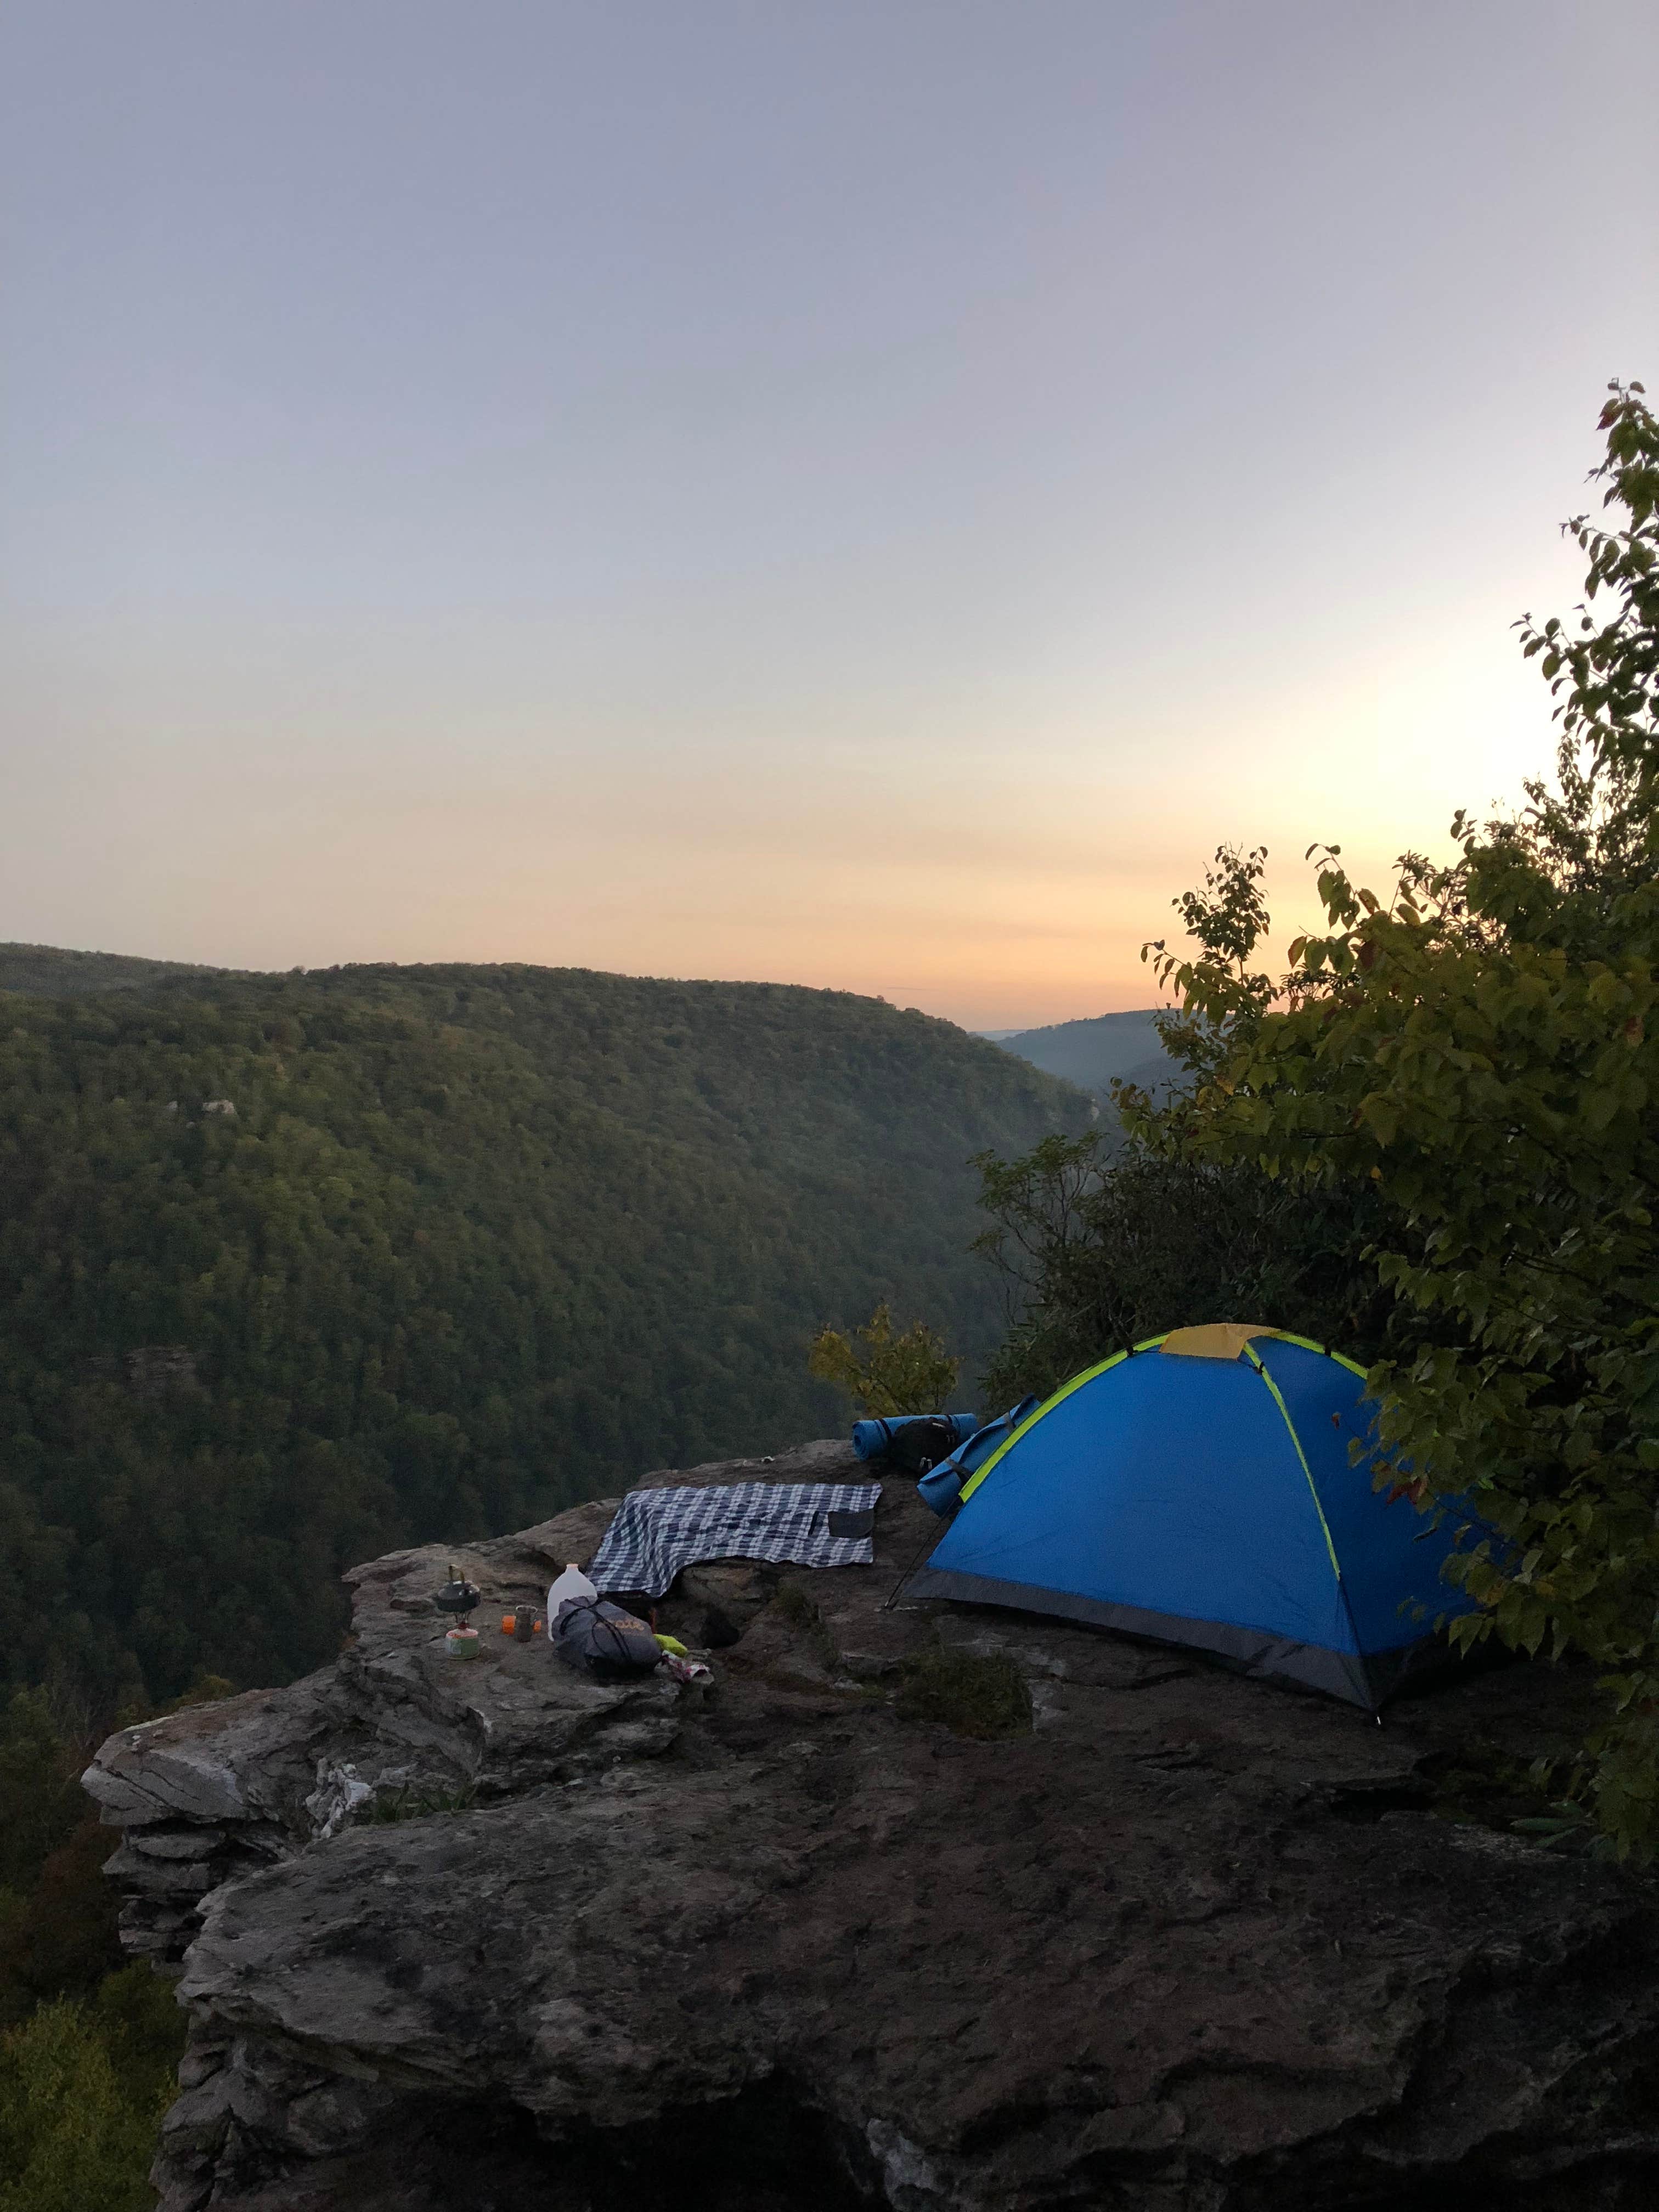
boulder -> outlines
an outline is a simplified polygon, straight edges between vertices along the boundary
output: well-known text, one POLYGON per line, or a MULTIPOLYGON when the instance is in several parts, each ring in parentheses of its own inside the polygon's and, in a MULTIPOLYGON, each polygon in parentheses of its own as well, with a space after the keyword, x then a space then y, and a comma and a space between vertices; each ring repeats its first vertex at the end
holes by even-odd
MULTIPOLYGON (((690 1571, 659 1607, 659 1625, 700 1643, 712 1612, 724 1624, 708 1696, 660 1680, 600 1686, 495 1632, 501 1606, 538 1595, 565 1559, 591 1557, 614 1501, 487 1544, 403 1553, 356 1572, 356 1641, 335 1666, 284 1692, 231 1700, 111 1739, 88 1783, 125 1837, 112 1873, 134 1901, 173 1920, 191 2042, 156 2172, 164 2212, 434 2212, 445 2204, 587 2212, 648 2196, 683 2212, 1379 2212, 1498 2203, 1522 2212, 1633 2212, 1659 2199, 1659 1913, 1651 1882, 1514 1825, 1538 1807, 1528 1762, 1571 1750, 1595 1698, 1582 1671, 1534 1664, 1466 1674, 1373 1721, 1352 1709, 1232 1675, 1201 1657, 1029 1616, 887 1601, 931 1525, 907 1481, 888 1480, 872 1566, 824 1571, 732 1565, 690 1571), (447 1660, 430 1596, 453 1561, 482 1589, 483 1658, 447 1660), (368 1794, 330 1833, 318 1810, 347 1767, 368 1794)), ((829 1443, 648 1480, 868 1480, 848 1450, 829 1443)), ((135 1924, 138 1955, 161 1956, 154 1920, 135 1924)))

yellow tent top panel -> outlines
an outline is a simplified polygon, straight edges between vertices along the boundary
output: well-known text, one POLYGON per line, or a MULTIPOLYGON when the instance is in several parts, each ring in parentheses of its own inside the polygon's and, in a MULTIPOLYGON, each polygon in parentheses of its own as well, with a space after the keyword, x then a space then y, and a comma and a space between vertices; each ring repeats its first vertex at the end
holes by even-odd
POLYGON ((1237 1360, 1251 1339, 1278 1337, 1282 1332, 1263 1325, 1227 1322, 1188 1327, 1173 1331, 1164 1337, 1158 1350, 1166 1354, 1230 1361, 1237 1360))

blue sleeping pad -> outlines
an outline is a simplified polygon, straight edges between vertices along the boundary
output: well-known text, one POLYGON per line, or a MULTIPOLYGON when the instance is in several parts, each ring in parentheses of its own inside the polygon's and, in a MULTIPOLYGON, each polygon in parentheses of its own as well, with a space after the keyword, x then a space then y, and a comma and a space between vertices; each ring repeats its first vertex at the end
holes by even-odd
POLYGON ((980 1425, 976 1413, 941 1414, 920 1414, 858 1420, 853 1425, 852 1440, 856 1456, 866 1461, 885 1455, 896 1432, 914 1421, 921 1419, 946 1421, 952 1425, 955 1443, 959 1445, 972 1437, 980 1425))

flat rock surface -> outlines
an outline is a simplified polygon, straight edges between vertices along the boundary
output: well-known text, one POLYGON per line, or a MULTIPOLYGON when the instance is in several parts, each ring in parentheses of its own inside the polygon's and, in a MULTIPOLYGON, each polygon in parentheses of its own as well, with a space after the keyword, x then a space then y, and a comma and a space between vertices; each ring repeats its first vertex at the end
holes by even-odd
MULTIPOLYGON (((193 2036, 158 2172, 165 2212, 480 2208, 591 2212, 647 2194, 680 2212, 1107 2207, 1171 2212, 1362 2212, 1498 2203, 1544 2212, 1631 2212, 1659 2201, 1659 1920, 1650 1885, 1519 1831, 1530 1759, 1571 1752, 1594 1702, 1583 1674, 1535 1665, 1473 1674, 1393 1708, 1383 1729, 1352 1709, 1233 1676, 1196 1656, 992 1609, 884 1607, 933 1524, 902 1477, 886 1477, 873 1568, 819 1571, 725 1565, 687 1571, 659 1621, 708 1651, 714 1688, 587 1683, 550 1651, 495 1637, 490 1608, 538 1596, 564 1559, 592 1555, 615 1500, 485 1545, 402 1553, 356 1572, 356 1642, 336 1666, 285 1692, 234 1699, 111 1739, 88 1783, 126 1838, 114 1876, 131 1893, 135 1949, 155 1956, 175 1923, 193 2036), (917 1705, 917 1660, 948 1687, 998 1656, 1030 1698, 1031 1726, 996 1741, 960 1734, 979 1708, 917 1705), (429 1599, 452 1559, 482 1586, 485 1656, 448 1661, 429 1599), (213 1886, 157 1908, 149 1885, 208 1865, 213 1886)), ((830 1443, 649 1480, 867 1480, 848 1450, 830 1443)))

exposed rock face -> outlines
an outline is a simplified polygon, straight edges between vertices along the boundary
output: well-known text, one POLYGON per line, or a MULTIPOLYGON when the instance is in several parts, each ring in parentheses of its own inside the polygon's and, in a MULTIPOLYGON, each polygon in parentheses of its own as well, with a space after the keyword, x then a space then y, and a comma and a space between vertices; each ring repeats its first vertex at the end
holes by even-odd
POLYGON ((192 1394, 200 1390, 194 1354, 187 1346, 171 1345, 135 1348, 125 1354, 124 1362, 128 1389, 133 1396, 151 1401, 174 1393, 192 1394))
MULTIPOLYGON (((991 1611, 881 1608, 931 1523, 902 1480, 888 1483, 872 1568, 813 1572, 733 1565, 689 1571, 660 1623, 716 1649, 714 1692, 593 1684, 493 1631, 501 1606, 537 1596, 565 1559, 588 1557, 614 1507, 600 1503, 489 1545, 402 1553, 357 1572, 356 1642, 335 1666, 284 1692, 238 1698, 112 1737, 87 1784, 125 1837, 114 1863, 134 1950, 181 1960, 192 2039, 158 2171, 165 2212, 435 2212, 440 2205, 584 2212, 647 2198, 678 2212, 894 2211, 1376 2212, 1498 2204, 1538 2212, 1632 2212, 1659 2201, 1659 1917, 1653 1888, 1586 1857, 1556 1856, 1505 1826, 1437 1817, 1434 1796, 1576 1738, 1588 1692, 1582 1677, 1540 1667, 1485 1674, 1395 1709, 1384 1731, 1349 1709, 1230 1676, 1198 1657, 991 1611), (902 1660, 933 1641, 1016 1660, 1035 1705, 1030 1734, 984 1743, 904 1715, 902 1660), (429 1599, 451 1556, 483 1590, 484 1658, 449 1662, 429 1599), (385 1819, 341 1818, 354 1779, 385 1819)), ((829 1443, 652 1481, 868 1478, 847 1450, 829 1443)))

